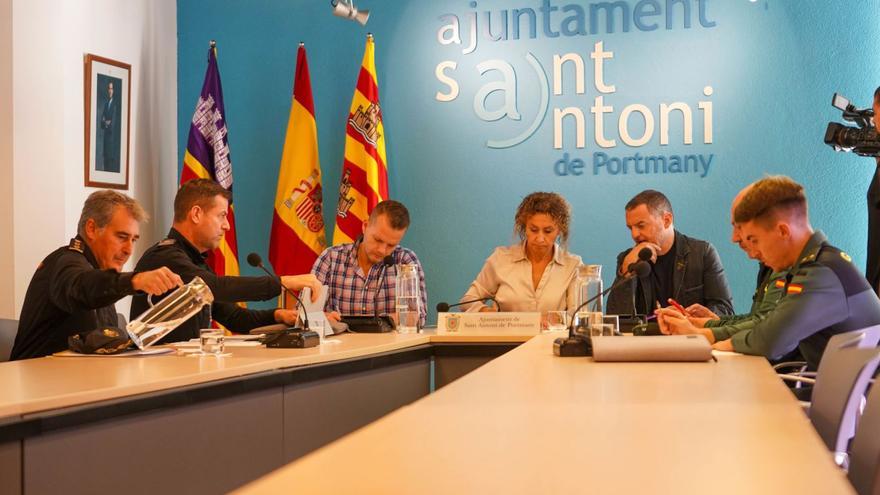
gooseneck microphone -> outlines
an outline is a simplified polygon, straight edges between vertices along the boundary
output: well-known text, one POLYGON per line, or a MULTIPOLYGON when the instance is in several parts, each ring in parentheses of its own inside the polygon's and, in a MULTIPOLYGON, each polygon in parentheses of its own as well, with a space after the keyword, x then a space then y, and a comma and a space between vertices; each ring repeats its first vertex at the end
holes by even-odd
MULTIPOLYGON (((260 256, 256 253, 253 252, 247 255, 247 261, 250 266, 260 268, 271 277, 281 279, 265 267, 260 256)), ((302 309, 303 328, 304 332, 309 330, 309 325, 307 311, 300 298, 292 291, 288 290, 282 283, 282 297, 286 293, 288 293, 294 297, 298 304, 302 309)), ((285 300, 284 296, 281 300, 285 300)))
POLYGON ((492 296, 451 304, 445 302, 441 302, 436 305, 437 312, 447 312, 450 308, 474 303, 479 302, 493 301, 500 312, 502 309, 500 305, 496 299, 492 296))
POLYGON ((635 276, 642 277, 647 276, 651 270, 651 264, 647 261, 641 259, 628 267, 626 274, 608 288, 600 293, 579 305, 572 313, 571 321, 567 338, 557 338, 554 342, 554 354, 558 356, 587 356, 592 355, 592 348, 590 336, 575 335, 574 330, 574 316, 584 307, 607 294, 635 276))
POLYGON ((378 317, 379 313, 378 306, 379 294, 381 290, 384 285, 387 269, 395 264, 392 255, 388 255, 383 258, 382 263, 382 273, 379 277, 377 281, 377 286, 373 302, 374 310, 374 317, 378 317))
POLYGON ((630 264, 627 268, 627 273, 633 273, 634 267, 639 261, 643 261, 647 263, 649 268, 648 272, 643 275, 639 275, 639 277, 645 276, 650 273, 650 269, 652 264, 651 259, 654 254, 650 248, 644 247, 638 252, 638 261, 630 264))
MULTIPOLYGON (((641 261, 647 263, 649 268, 644 274, 637 276, 641 278, 646 276, 650 273, 653 266, 651 259, 654 253, 650 248, 644 247, 638 252, 638 261, 629 265, 628 272, 632 271, 634 266, 641 261)), ((637 314, 638 312, 636 302, 637 284, 632 284, 631 289, 632 314, 637 314)), ((626 279, 632 278, 630 277, 626 279)))
POLYGON ((569 328, 569 336, 572 336, 574 325, 574 317, 582 308, 591 303, 604 296, 624 283, 634 277, 643 277, 648 275, 651 270, 651 266, 649 262, 644 260, 640 260, 630 265, 626 274, 608 288, 595 296, 587 300, 577 307, 572 314, 572 322, 569 328))

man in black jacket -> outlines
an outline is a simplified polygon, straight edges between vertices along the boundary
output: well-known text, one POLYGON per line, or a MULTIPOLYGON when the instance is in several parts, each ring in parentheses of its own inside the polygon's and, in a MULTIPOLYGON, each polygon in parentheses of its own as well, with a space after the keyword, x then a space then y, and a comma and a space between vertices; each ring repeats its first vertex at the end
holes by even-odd
POLYGON ((647 276, 630 280, 611 292, 608 297, 606 311, 610 314, 651 314, 658 306, 666 306, 672 298, 685 307, 695 304, 701 304, 719 316, 733 314, 732 298, 721 262, 715 249, 710 243, 683 235, 674 229, 672 207, 667 197, 658 191, 646 190, 633 197, 625 206, 627 226, 630 230, 636 246, 620 253, 617 258, 616 281, 625 275, 629 266, 639 260, 639 255, 642 250, 649 252, 653 268, 647 276))
MULTIPOLYGON (((230 192, 211 179, 192 179, 181 186, 174 200, 174 222, 167 237, 147 250, 136 266, 136 270, 148 270, 158 266, 167 266, 181 277, 186 284, 197 276, 203 279, 214 295, 214 303, 204 308, 200 313, 183 323, 161 340, 165 343, 198 338, 200 328, 208 328, 213 320, 236 332, 244 332, 257 327, 278 323, 294 325, 297 315, 296 311, 283 309, 249 310, 234 304, 243 301, 267 300, 280 295, 282 285, 293 290, 299 290, 307 286, 312 288, 313 299, 317 299, 321 290, 320 284, 313 274, 278 277, 263 276, 259 277, 218 276, 206 262, 207 254, 219 245, 225 233, 230 227, 227 220, 230 192)), ((150 307, 146 295, 136 295, 131 306, 131 318, 135 319, 150 307)))
MULTIPOLYGON (((868 211, 868 232, 866 276, 875 293, 880 294, 880 157, 875 157, 876 164, 875 173, 867 193, 868 211)), ((875 91, 873 101, 875 131, 880 127, 880 86, 875 91)))
POLYGON ((40 357, 68 349, 68 337, 76 333, 117 325, 116 301, 137 291, 149 294, 161 294, 181 284, 180 278, 162 265, 153 270, 134 273, 122 273, 123 266, 131 255, 134 244, 139 239, 139 223, 147 218, 140 205, 130 197, 114 191, 103 190, 92 193, 85 201, 79 222, 77 236, 67 245, 59 248, 47 256, 39 265, 28 287, 10 360, 40 357))

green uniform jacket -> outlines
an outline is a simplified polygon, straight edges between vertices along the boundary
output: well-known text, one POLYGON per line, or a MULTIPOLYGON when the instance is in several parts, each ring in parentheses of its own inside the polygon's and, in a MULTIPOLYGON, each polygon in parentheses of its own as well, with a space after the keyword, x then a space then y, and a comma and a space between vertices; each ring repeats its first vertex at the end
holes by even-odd
POLYGON ((709 320, 705 326, 711 329, 716 341, 728 340, 733 335, 741 331, 752 328, 758 321, 775 308, 784 293, 784 287, 776 284, 777 280, 784 280, 786 272, 774 272, 768 268, 762 266, 762 273, 763 277, 758 286, 755 293, 752 306, 749 313, 729 316, 723 316, 716 320, 709 320))
POLYGON ((833 335, 874 325, 880 324, 880 301, 864 277, 852 263, 847 254, 830 245, 822 232, 815 231, 795 263, 785 274, 782 285, 783 294, 776 307, 755 322, 752 327, 734 334, 731 338, 734 350, 741 353, 765 356, 769 359, 776 359, 798 347, 811 370, 816 370, 828 341, 833 335))

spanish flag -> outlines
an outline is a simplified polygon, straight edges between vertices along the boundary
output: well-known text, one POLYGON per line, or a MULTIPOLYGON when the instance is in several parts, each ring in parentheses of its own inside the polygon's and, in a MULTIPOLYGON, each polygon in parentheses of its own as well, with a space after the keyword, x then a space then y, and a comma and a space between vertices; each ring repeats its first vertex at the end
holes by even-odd
POLYGON ((385 142, 375 65, 373 36, 368 33, 364 55, 346 126, 346 140, 333 243, 338 244, 353 242, 362 232, 363 222, 378 203, 388 198, 387 163, 385 149, 385 142))
MULTIPOLYGON (((216 55, 216 43, 211 41, 208 56, 208 65, 203 85, 192 120, 180 180, 180 185, 194 178, 208 178, 214 180, 231 192, 233 184, 232 169, 228 143, 221 83, 216 55)), ((232 201, 230 201, 227 220, 230 226, 218 248, 210 252, 207 262, 218 275, 239 275, 239 270, 235 223, 232 201)))
POLYGON ((301 42, 298 49, 292 101, 280 166, 269 248, 269 259, 278 275, 290 275, 308 273, 317 257, 327 245, 323 218, 321 174, 318 149, 316 122, 305 46, 301 42))

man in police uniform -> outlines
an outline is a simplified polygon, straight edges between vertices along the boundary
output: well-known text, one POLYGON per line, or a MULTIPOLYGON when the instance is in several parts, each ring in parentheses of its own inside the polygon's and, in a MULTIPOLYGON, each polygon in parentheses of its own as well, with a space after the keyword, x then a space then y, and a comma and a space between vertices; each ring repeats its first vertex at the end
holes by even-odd
MULTIPOLYGON (((167 238, 148 249, 136 265, 136 270, 148 270, 160 266, 166 266, 180 275, 186 284, 196 276, 203 279, 214 295, 214 303, 164 337, 162 342, 173 342, 199 337, 199 328, 209 328, 212 319, 237 332, 244 332, 257 327, 277 323, 296 324, 297 310, 270 309, 266 310, 249 310, 234 304, 241 301, 267 300, 279 296, 283 284, 287 289, 299 290, 307 286, 311 287, 314 300, 320 295, 320 284, 312 274, 280 277, 255 277, 217 276, 206 262, 207 253, 219 246, 226 231, 230 228, 227 217, 231 193, 211 179, 193 179, 180 187, 174 201, 174 222, 167 238)), ((132 302, 131 317, 135 318, 148 309, 147 295, 136 295, 132 302)))
POLYGON ((750 328, 734 334, 730 339, 718 341, 709 329, 695 327, 687 319, 665 312, 658 318, 663 333, 702 333, 717 349, 764 356, 773 360, 798 347, 811 370, 817 369, 828 340, 836 334, 880 324, 880 301, 867 281, 853 264, 847 254, 830 245, 821 231, 814 231, 809 221, 803 187, 786 176, 772 176, 757 181, 735 209, 735 221, 741 227, 741 234, 750 245, 761 253, 762 260, 774 271, 783 271, 786 275, 773 283, 783 293, 777 305, 750 328))
POLYGON ((12 360, 40 357, 67 349, 69 335, 98 328, 117 326, 117 314, 113 303, 140 290, 149 294, 161 294, 181 284, 181 278, 164 267, 140 273, 121 273, 123 266, 128 259, 139 236, 139 223, 147 217, 137 201, 125 195, 111 190, 93 192, 85 201, 78 225, 78 234, 69 244, 56 250, 45 258, 38 267, 28 287, 11 356, 12 360))

